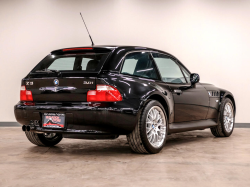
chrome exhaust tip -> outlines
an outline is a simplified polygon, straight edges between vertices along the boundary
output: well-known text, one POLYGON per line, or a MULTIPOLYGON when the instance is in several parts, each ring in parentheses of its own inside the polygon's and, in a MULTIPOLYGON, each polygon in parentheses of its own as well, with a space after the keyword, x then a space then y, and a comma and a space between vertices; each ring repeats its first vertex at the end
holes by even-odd
POLYGON ((26 131, 26 126, 24 124, 22 127, 23 132, 24 131, 26 131))

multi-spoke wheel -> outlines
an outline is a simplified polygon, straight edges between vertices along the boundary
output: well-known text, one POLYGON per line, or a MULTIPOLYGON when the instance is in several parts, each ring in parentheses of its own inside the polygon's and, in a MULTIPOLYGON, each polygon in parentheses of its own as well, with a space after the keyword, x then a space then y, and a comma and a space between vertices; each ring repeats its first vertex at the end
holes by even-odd
POLYGON ((166 134, 166 121, 164 113, 162 109, 158 106, 153 106, 149 111, 147 115, 146 124, 146 130, 148 140, 152 146, 157 148, 162 146, 162 145, 164 142, 166 134))
POLYGON ((140 118, 133 132, 127 135, 127 137, 129 144, 133 151, 140 153, 158 153, 163 147, 165 143, 167 134, 167 124, 168 126, 167 116, 165 111, 163 107, 158 101, 153 100, 148 102, 146 106, 142 109, 142 111, 140 115, 140 118))
POLYGON ((53 146, 59 143, 62 139, 63 138, 61 134, 53 133, 46 133, 40 134, 29 131, 25 131, 25 133, 29 141, 34 144, 40 146, 53 146))
POLYGON ((234 124, 234 113, 232 104, 229 102, 225 104, 223 115, 223 120, 225 128, 225 129, 227 132, 231 132, 233 128, 234 124))
POLYGON ((220 107, 220 111, 218 119, 218 125, 214 127, 211 128, 211 131, 214 136, 219 137, 227 137, 231 135, 233 131, 234 127, 234 106, 232 102, 229 98, 227 98, 223 100, 220 107))

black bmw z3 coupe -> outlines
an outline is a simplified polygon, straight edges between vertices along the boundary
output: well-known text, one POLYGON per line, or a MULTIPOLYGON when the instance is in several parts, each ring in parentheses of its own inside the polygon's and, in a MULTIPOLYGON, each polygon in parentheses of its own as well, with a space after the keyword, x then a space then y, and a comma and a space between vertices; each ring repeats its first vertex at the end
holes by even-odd
POLYGON ((180 132, 210 128, 213 135, 217 137, 228 137, 233 133, 236 108, 235 101, 232 93, 209 84, 199 83, 200 78, 198 74, 192 73, 174 56, 163 51, 145 47, 123 46, 93 46, 87 47, 67 48, 53 51, 34 67, 28 75, 21 80, 20 100, 14 108, 16 120, 22 125, 22 129, 31 143, 40 146, 53 146, 57 144, 64 138, 89 139, 114 139, 121 135, 125 135, 132 150, 138 153, 158 153, 163 147, 166 141, 167 135, 180 132))

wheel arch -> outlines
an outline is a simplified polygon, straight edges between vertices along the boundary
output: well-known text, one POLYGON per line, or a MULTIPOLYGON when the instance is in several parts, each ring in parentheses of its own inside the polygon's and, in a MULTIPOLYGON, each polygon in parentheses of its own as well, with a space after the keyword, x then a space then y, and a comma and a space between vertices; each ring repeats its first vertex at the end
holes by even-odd
POLYGON ((236 115, 236 106, 234 98, 231 94, 230 95, 229 93, 225 95, 225 98, 229 98, 233 103, 234 107, 234 112, 236 115))
POLYGON ((165 111, 168 119, 168 123, 170 118, 169 117, 169 106, 167 102, 161 95, 157 94, 152 94, 154 95, 150 95, 147 99, 148 100, 155 100, 159 102, 163 105, 165 111))

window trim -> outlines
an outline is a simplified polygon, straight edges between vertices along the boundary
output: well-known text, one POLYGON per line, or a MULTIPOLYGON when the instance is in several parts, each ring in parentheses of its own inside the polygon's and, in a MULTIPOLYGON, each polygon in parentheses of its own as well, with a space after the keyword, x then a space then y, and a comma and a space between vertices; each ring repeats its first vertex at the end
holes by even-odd
POLYGON ((152 56, 151 51, 152 50, 133 50, 128 52, 122 57, 121 61, 122 61, 119 72, 119 74, 130 76, 141 78, 149 79, 158 81, 162 81, 162 79, 160 73, 156 64, 152 56), (158 78, 157 79, 144 77, 140 76, 125 74, 124 74, 121 72, 124 65, 124 62, 127 55, 131 53, 135 53, 138 52, 144 52, 149 54, 149 58, 150 57, 152 61, 154 66, 155 66, 156 73, 158 78))
MULTIPOLYGON (((191 72, 180 62, 177 58, 176 61, 177 59, 177 64, 178 64, 182 72, 185 79, 186 79, 187 85, 191 85, 192 84, 188 82, 182 69, 182 68, 185 69, 191 76, 191 72)), ((189 81, 190 81, 190 80, 189 79, 189 81)))
POLYGON ((187 68, 185 68, 181 65, 180 64, 180 68, 186 80, 187 84, 191 84, 189 79, 189 83, 186 77, 184 71, 183 73, 183 69, 187 71, 187 74, 188 72, 190 76, 192 74, 190 72, 185 69, 187 68))

